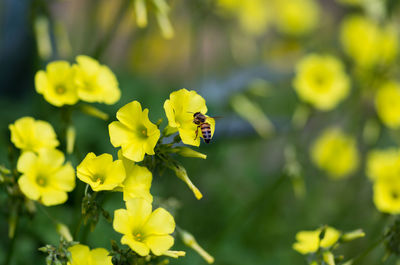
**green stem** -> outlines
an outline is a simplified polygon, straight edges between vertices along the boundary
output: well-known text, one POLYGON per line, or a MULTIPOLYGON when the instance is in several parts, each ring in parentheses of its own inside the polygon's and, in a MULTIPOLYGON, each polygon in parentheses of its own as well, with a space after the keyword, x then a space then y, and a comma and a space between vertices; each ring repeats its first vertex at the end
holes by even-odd
POLYGON ((111 41, 117 32, 119 27, 119 26, 123 20, 127 11, 129 10, 129 6, 131 2, 130 0, 123 0, 115 17, 114 16, 114 21, 115 21, 103 38, 94 49, 93 56, 95 59, 99 59, 109 45, 111 41))

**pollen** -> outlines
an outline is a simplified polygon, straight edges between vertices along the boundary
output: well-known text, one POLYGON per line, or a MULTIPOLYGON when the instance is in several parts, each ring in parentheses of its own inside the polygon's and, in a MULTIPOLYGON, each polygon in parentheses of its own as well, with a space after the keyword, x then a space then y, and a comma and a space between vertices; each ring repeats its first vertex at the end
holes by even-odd
POLYGON ((64 94, 66 91, 66 89, 64 85, 57 85, 55 89, 57 94, 64 94))

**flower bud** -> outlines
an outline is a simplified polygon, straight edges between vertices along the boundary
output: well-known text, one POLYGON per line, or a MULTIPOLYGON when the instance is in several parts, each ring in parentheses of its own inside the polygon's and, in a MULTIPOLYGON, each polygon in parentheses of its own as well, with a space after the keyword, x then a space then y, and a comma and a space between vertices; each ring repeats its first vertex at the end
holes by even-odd
POLYGON ((108 114, 102 111, 97 108, 87 104, 83 104, 80 106, 80 110, 84 113, 91 116, 104 120, 108 120, 109 116, 108 114))
POLYGON ((66 134, 66 138, 67 152, 68 154, 72 154, 73 153, 76 136, 76 132, 75 127, 71 125, 72 126, 68 126, 66 134))
POLYGON ((187 254, 183 251, 179 251, 169 250, 164 253, 163 254, 163 255, 168 256, 173 258, 177 258, 185 256, 187 254))
POLYGON ((190 148, 182 146, 180 146, 172 149, 172 151, 182 156, 187 157, 199 158, 206 159, 207 157, 208 156, 204 154, 196 151, 190 148))
POLYGON ((59 234, 68 242, 73 240, 73 238, 70 232, 68 227, 65 224, 61 223, 57 223, 56 225, 56 229, 59 234))
POLYGON ((141 28, 146 27, 147 23, 147 15, 146 4, 144 0, 135 0, 134 5, 135 3, 134 9, 135 7, 136 19, 137 26, 141 28))
POLYGON ((365 236, 365 234, 363 230, 362 229, 358 229, 344 234, 342 235, 341 240, 344 242, 349 242, 354 240, 365 236))
POLYGON ((211 264, 214 262, 214 258, 208 253, 198 244, 193 235, 186 231, 180 229, 179 231, 181 235, 182 240, 184 243, 184 244, 193 249, 208 263, 211 264))

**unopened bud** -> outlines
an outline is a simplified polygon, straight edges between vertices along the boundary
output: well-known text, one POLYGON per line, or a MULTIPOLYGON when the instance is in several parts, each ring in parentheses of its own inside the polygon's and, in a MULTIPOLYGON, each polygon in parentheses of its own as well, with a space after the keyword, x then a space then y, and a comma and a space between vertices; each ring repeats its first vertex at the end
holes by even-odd
POLYGON ((334 255, 329 251, 327 251, 323 253, 323 260, 327 263, 325 264, 331 265, 335 265, 335 260, 334 255))
POLYGON ((72 241, 73 239, 73 238, 70 232, 68 227, 65 224, 61 223, 57 223, 56 225, 56 229, 59 234, 67 241, 72 241))
POLYGON ((178 130, 176 127, 172 127, 168 125, 164 128, 163 133, 165 136, 169 136, 177 132, 178 130))
POLYGON ((177 258, 185 256, 187 254, 183 251, 177 251, 169 250, 164 253, 163 254, 163 255, 168 256, 173 258, 177 258))
POLYGON ((104 120, 108 120, 109 116, 108 114, 102 111, 97 108, 87 104, 83 104, 80 106, 80 110, 84 113, 91 116, 104 120))
POLYGON ((71 126, 68 126, 66 134, 66 138, 67 152, 68 154, 72 154, 74 149, 75 142, 76 136, 76 131, 74 126, 70 125, 71 126))
POLYGON ((203 196, 201 192, 199 190, 191 181, 187 174, 186 170, 183 166, 179 165, 175 165, 173 168, 177 177, 184 181, 192 191, 197 199, 200 200, 203 196))
POLYGON ((136 17, 136 22, 138 26, 139 27, 144 28, 142 27, 146 27, 147 23, 147 13, 146 4, 144 0, 135 0, 134 5, 136 17))
POLYGON ((183 230, 179 230, 181 235, 182 240, 184 243, 184 244, 193 249, 208 263, 210 264, 214 262, 214 258, 208 253, 198 244, 193 235, 188 232, 183 230))
POLYGON ((207 155, 204 154, 196 151, 192 149, 187 147, 180 146, 172 149, 172 151, 180 155, 185 157, 189 157, 205 159, 207 158, 207 155))
POLYGON ((362 229, 359 229, 343 234, 341 238, 342 241, 345 242, 353 241, 354 240, 365 236, 365 234, 363 230, 362 229))

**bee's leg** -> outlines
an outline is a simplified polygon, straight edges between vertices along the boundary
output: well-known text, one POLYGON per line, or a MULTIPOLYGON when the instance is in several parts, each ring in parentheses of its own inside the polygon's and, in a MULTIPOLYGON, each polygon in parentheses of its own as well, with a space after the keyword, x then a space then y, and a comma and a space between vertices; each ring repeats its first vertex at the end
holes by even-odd
POLYGON ((195 140, 196 140, 198 136, 198 133, 199 125, 196 129, 196 135, 194 139, 195 140))

